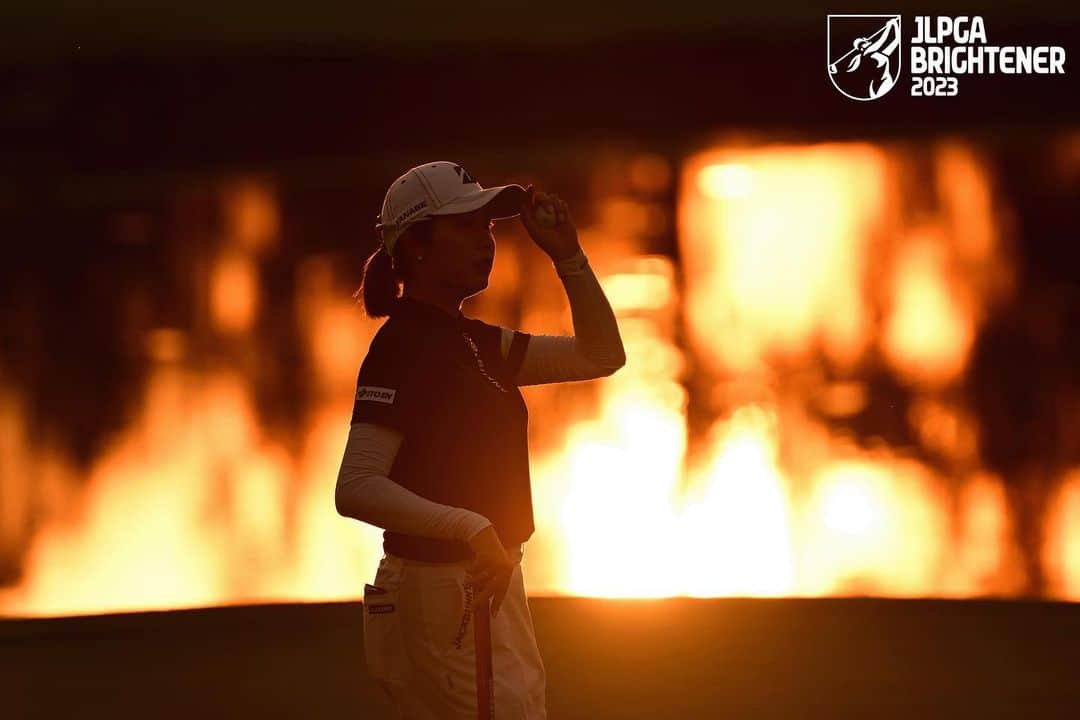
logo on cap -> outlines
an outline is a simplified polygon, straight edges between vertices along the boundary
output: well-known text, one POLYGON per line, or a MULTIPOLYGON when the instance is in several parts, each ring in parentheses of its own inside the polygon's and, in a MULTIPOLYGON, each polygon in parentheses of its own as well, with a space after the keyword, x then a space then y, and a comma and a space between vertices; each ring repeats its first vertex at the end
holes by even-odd
POLYGON ((395 224, 400 224, 420 210, 428 206, 427 200, 421 200, 421 201, 406 209, 395 218, 395 224))
POLYGON ((463 184, 472 183, 477 183, 468 172, 462 166, 458 165, 454 165, 453 168, 456 173, 461 177, 463 184))

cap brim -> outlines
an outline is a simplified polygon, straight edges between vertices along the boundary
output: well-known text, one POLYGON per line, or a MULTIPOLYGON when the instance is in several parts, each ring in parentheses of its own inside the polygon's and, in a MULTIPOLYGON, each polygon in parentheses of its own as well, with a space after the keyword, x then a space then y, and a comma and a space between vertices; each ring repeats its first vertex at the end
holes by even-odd
POLYGON ((467 213, 489 205, 491 210, 490 215, 493 219, 513 218, 520 214, 520 203, 526 192, 522 186, 517 184, 508 184, 484 189, 472 194, 455 199, 437 210, 430 213, 432 215, 447 215, 467 213))

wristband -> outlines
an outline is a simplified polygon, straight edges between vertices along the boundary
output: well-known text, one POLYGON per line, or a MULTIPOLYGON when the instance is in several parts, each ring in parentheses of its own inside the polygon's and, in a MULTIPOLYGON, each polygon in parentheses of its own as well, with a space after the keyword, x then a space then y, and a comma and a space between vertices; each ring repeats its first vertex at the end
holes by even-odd
POLYGON ((582 273, 588 264, 588 260, 582 248, 580 246, 575 254, 557 261, 553 261, 557 274, 561 277, 582 273))

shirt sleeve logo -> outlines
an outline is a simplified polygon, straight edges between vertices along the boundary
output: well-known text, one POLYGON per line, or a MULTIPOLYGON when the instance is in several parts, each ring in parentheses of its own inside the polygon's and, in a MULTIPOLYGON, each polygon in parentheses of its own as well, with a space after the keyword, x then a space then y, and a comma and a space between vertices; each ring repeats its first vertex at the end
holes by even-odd
POLYGON ((365 400, 379 402, 386 404, 393 404, 396 394, 396 389, 374 386, 359 386, 357 392, 357 400, 363 401, 365 400))

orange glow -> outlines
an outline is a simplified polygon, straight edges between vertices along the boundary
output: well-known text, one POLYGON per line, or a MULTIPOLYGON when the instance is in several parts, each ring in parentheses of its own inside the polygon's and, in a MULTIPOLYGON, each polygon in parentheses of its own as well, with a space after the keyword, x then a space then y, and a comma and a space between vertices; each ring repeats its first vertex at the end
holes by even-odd
POLYGON ((754 185, 754 169, 744 164, 731 162, 708 165, 698 171, 698 179, 701 192, 710 198, 737 198, 749 195, 754 185))
POLYGON ((651 193, 659 193, 667 190, 671 183, 673 173, 669 161, 661 155, 649 153, 643 153, 634 157, 630 163, 629 172, 630 181, 634 188, 642 192, 651 193))
POLYGON ((998 240, 991 193, 986 174, 972 151, 962 143, 950 142, 942 144, 937 155, 936 172, 949 229, 960 257, 971 263, 994 263, 998 240))
POLYGON ((186 351, 186 339, 183 332, 174 328, 158 328, 148 332, 146 340, 146 350, 149 357, 160 363, 180 362, 183 358, 186 351))
POLYGON ((226 232, 232 243, 248 252, 253 252, 267 249, 275 242, 279 231, 280 220, 278 212, 278 206, 272 189, 268 183, 252 179, 238 181, 229 185, 224 192, 223 204, 225 212, 226 232))
POLYGON ((258 281, 253 261, 249 258, 236 255, 230 255, 220 259, 213 269, 210 280, 210 301, 211 311, 215 326, 225 332, 239 333, 249 331, 256 317, 258 295, 258 281))
MULTIPOLYGON (((596 222, 578 231, 619 321, 628 364, 609 378, 528 388, 536 532, 527 550, 526 583, 532 593, 631 597, 744 595, 753 596, 857 594, 964 597, 1017 592, 1022 582, 1002 480, 978 468, 976 422, 956 390, 989 300, 1009 287, 987 174, 971 147, 952 141, 928 148, 929 163, 918 164, 902 148, 856 143, 717 147, 687 158, 682 167, 676 209, 622 194, 624 187, 593 199, 596 222), (944 460, 933 467, 906 447, 891 447, 865 417, 892 413, 903 437, 944 460), (903 203, 904 185, 925 165, 938 180, 915 224, 903 203), (677 212, 679 265, 649 242, 671 210, 677 212), (880 407, 883 374, 908 394, 905 410, 880 407)), ((356 599, 379 561, 382 530, 335 514, 333 496, 359 363, 381 320, 368 319, 348 295, 354 285, 330 255, 309 257, 296 267, 295 319, 304 350, 307 396, 298 427, 283 429, 259 422, 252 371, 244 362, 196 371, 192 348, 203 340, 192 331, 158 327, 141 340, 152 367, 138 414, 93 464, 84 483, 59 451, 33 444, 17 395, 0 386, 0 543, 23 544, 31 506, 48 507, 47 520, 29 542, 23 583, 0 593, 0 612, 25 615, 98 612, 258 601, 356 599), (15 476, 35 478, 34 486, 10 482, 15 476)), ((261 302, 258 253, 272 246, 281 222, 269 185, 243 182, 225 194, 226 237, 205 277, 197 278, 208 324, 251 350, 261 302)), ((554 273, 535 273, 528 252, 506 242, 478 316, 495 322, 526 291, 519 327, 534 333, 570 332, 573 319, 554 273)), ((1075 471, 1053 504, 1046 557, 1057 595, 1080 599, 1080 473, 1075 471)), ((662 156, 634 155, 623 172, 636 192, 665 193, 674 171, 662 156)))
POLYGON ((631 200, 626 198, 614 197, 603 202, 601 208, 602 222, 609 226, 613 232, 622 234, 633 235, 641 234, 651 229, 656 220, 650 215, 649 206, 631 200))
POLYGON ((943 593, 964 597, 987 593, 1005 595, 1019 591, 1022 587, 1023 577, 1020 568, 1021 559, 1012 543, 1013 529, 1009 519, 1005 490, 1000 478, 984 473, 979 473, 964 483, 959 496, 958 550, 954 562, 950 563, 943 593))
MULTIPOLYGON (((537 515, 558 518, 558 526, 544 528, 544 534, 555 533, 549 541, 560 549, 556 577, 557 589, 569 593, 614 596, 656 596, 676 592, 678 574, 671 561, 676 526, 674 505, 685 449, 684 405, 687 398, 673 379, 680 368, 679 354, 670 339, 663 315, 674 306, 658 307, 654 299, 642 293, 617 290, 621 274, 603 275, 602 282, 615 303, 629 313, 633 300, 644 315, 620 324, 628 359, 626 367, 603 383, 600 415, 573 423, 561 450, 543 466, 535 487, 537 515)), ((673 301, 675 297, 670 261, 654 258, 641 258, 625 263, 625 274, 636 274, 641 282, 664 287, 659 294, 673 301)))
POLYGON ((335 291, 332 266, 324 258, 313 258, 298 266, 297 323, 302 329, 314 371, 314 377, 319 394, 351 396, 358 368, 358 358, 362 358, 368 343, 380 324, 366 317, 355 302, 335 291))
POLYGON ((18 587, 0 594, 3 612, 20 615, 48 615, 199 606, 283 599, 350 597, 365 575, 364 560, 371 560, 371 533, 360 533, 332 512, 333 480, 343 438, 340 406, 334 413, 334 427, 316 421, 319 443, 306 447, 297 461, 257 431, 249 389, 239 378, 223 374, 201 380, 178 368, 157 369, 149 384, 142 415, 97 462, 89 475, 86 495, 76 500, 77 514, 58 518, 37 535, 27 556, 28 578, 18 587), (300 484, 305 489, 297 495, 294 481, 306 471, 318 473, 319 482, 300 484), (288 527, 299 520, 299 544, 288 527))
POLYGON ((883 457, 858 457, 839 459, 822 468, 814 482, 815 487, 804 511, 800 540, 801 572, 804 593, 815 594, 835 592, 880 593, 895 595, 929 595, 935 591, 946 545, 946 517, 941 489, 930 474, 916 464, 883 457))
POLYGON ((974 337, 974 325, 971 311, 950 284, 946 264, 946 251, 942 240, 930 234, 915 238, 904 245, 895 267, 893 303, 884 331, 883 348, 889 361, 908 379, 939 386, 961 375, 974 337))
POLYGON ((909 422, 916 432, 924 445, 944 455, 974 461, 977 453, 977 440, 973 417, 954 406, 931 397, 919 397, 909 408, 909 422))
POLYGON ((743 407, 729 421, 717 424, 712 430, 713 454, 694 484, 700 491, 690 494, 679 524, 679 538, 685 550, 680 554, 684 593, 697 596, 732 595, 782 595, 795 590, 789 499, 776 455, 775 418, 760 407, 743 407))
POLYGON ((869 340, 867 307, 862 299, 865 247, 860 240, 880 222, 888 169, 887 156, 870 145, 827 145, 823 146, 708 151, 690 159, 684 166, 684 187, 689 188, 679 207, 680 239, 688 285, 695 289, 688 299, 689 331, 712 369, 745 372, 762 367, 773 354, 796 356, 805 354, 818 341, 836 362, 850 366, 863 353, 869 340))
POLYGON ((1065 476, 1060 489, 1053 500, 1048 516, 1044 559, 1048 569, 1048 575, 1056 593, 1070 600, 1080 601, 1080 468, 1075 468, 1065 476))
MULTIPOLYGON (((750 407, 773 408, 774 423, 756 427, 756 448, 788 447, 773 463, 759 461, 751 472, 726 456, 736 450, 713 444, 723 471, 708 479, 703 496, 757 476, 758 502, 730 492, 722 506, 701 514, 716 521, 714 557, 730 546, 760 560, 743 569, 716 570, 711 587, 750 594, 770 584, 757 583, 752 571, 767 577, 776 591, 795 594, 862 593, 905 595, 994 592, 1006 586, 1009 535, 1000 483, 989 478, 951 498, 948 483, 927 467, 883 446, 865 451, 803 411, 807 406, 833 419, 856 416, 871 402, 873 387, 859 380, 857 371, 879 344, 892 371, 921 387, 946 388, 963 373, 983 301, 1000 286, 989 280, 997 245, 986 181, 972 153, 960 143, 943 144, 936 153, 938 171, 956 185, 944 191, 938 216, 924 214, 924 225, 909 229, 895 199, 907 171, 904 153, 856 143, 807 146, 773 146, 711 149, 689 159, 683 169, 685 192, 679 207, 680 253, 685 260, 687 322, 693 348, 715 385, 713 406, 734 408, 733 418, 750 407), (824 363, 851 373, 849 381, 828 381, 824 363), (949 508, 958 509, 961 532, 955 532, 949 508), (955 213, 972 214, 961 232, 955 213), (974 542, 983 543, 979 551, 965 550, 974 542)), ((961 463, 975 460, 976 437, 966 411, 940 398, 916 396, 907 419, 930 448, 961 463)))
POLYGON ((278 207, 269 183, 247 178, 228 184, 221 193, 224 219, 224 245, 212 267, 207 279, 211 320, 216 328, 222 332, 236 334, 249 332, 254 324, 259 308, 260 285, 256 260, 258 254, 267 250, 275 243, 279 229, 278 207))
POLYGON ((25 435, 26 429, 22 404, 12 389, 0 386, 0 549, 11 554, 19 545, 31 519, 31 507, 30 484, 22 479, 31 477, 32 454, 25 435))
POLYGON ((609 275, 605 279, 603 285, 613 310, 630 312, 637 309, 652 310, 662 310, 672 306, 675 300, 674 280, 670 263, 665 257, 640 257, 626 265, 626 271, 609 275))

